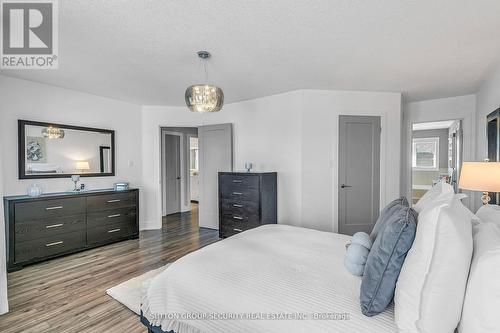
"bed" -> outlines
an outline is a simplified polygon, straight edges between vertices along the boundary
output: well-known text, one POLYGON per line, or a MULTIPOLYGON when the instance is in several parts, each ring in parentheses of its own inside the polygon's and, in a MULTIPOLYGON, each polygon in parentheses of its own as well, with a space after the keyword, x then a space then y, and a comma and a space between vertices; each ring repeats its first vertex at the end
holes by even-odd
POLYGON ((359 294, 361 279, 348 273, 343 265, 346 243, 350 240, 350 236, 284 225, 266 225, 239 234, 196 251, 178 260, 144 286, 140 320, 153 332, 197 333, 224 332, 319 332, 384 333, 397 332, 392 305, 383 313, 373 317, 366 317, 360 312, 359 294))

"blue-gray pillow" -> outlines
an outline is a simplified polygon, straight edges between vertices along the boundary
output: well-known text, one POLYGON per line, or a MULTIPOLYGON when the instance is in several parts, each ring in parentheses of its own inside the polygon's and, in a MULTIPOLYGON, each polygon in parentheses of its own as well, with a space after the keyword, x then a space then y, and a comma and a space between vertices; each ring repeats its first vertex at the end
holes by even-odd
POLYGON ((366 263, 361 285, 360 296, 361 310, 364 315, 369 316, 373 316, 384 311, 393 299, 397 280, 402 266, 407 253, 411 247, 415 237, 418 214, 411 208, 399 204, 394 207, 393 214, 384 220, 369 254, 366 263))
POLYGON ((398 211, 402 206, 409 207, 408 200, 403 196, 391 202, 382 210, 370 235, 373 243, 376 238, 378 233, 384 224, 393 213, 398 211))

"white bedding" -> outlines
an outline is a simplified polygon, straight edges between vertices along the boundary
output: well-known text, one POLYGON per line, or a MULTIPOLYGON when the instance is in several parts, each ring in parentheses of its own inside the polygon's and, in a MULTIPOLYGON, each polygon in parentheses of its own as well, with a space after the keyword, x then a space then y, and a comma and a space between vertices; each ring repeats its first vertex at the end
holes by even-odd
POLYGON ((145 289, 142 308, 145 316, 154 326, 161 326, 164 331, 173 330, 178 333, 241 332, 297 332, 388 333, 397 331, 392 306, 382 314, 371 318, 363 316, 360 311, 359 298, 360 278, 349 274, 343 266, 346 243, 350 240, 349 236, 283 225, 266 225, 234 236, 201 249, 178 260, 151 281, 145 289), (199 320, 183 319, 178 314, 204 314, 220 313, 241 314, 256 314, 262 318, 268 313, 280 315, 294 313, 304 314, 323 313, 347 314, 347 319, 341 320, 199 320))

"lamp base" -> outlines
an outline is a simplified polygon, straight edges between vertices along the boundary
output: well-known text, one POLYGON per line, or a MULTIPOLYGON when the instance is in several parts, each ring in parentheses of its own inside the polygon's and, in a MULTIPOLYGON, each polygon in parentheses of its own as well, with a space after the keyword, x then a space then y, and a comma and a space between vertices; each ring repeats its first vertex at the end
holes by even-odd
POLYGON ((483 192, 483 194, 481 198, 481 200, 483 204, 483 205, 487 205, 491 200, 491 197, 489 196, 489 192, 483 192))

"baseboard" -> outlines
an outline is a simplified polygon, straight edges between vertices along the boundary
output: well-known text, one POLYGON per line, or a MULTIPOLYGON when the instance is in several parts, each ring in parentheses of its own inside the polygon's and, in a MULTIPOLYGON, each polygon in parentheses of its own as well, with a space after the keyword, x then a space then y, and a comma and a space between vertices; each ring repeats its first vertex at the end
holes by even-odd
POLYGON ((156 226, 158 225, 154 223, 142 222, 141 221, 139 228, 140 231, 147 230, 159 230, 162 228, 161 224, 160 226, 156 226))

